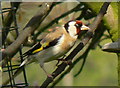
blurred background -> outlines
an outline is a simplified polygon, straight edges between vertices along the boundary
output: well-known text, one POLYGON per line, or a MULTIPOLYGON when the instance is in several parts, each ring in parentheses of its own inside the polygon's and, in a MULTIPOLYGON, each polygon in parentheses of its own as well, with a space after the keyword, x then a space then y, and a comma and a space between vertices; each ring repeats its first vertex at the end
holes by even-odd
MULTIPOLYGON (((85 63, 81 72, 76 77, 75 75, 77 74, 81 67, 83 60, 83 59, 79 60, 75 65, 73 69, 61 80, 55 85, 58 86, 117 86, 118 84, 118 74, 117 70, 118 64, 118 58, 116 53, 112 53, 103 51, 101 47, 107 43, 110 42, 116 41, 117 39, 112 33, 111 35, 111 31, 114 26, 112 25, 110 26, 111 22, 110 24, 108 20, 108 15, 105 15, 105 18, 97 29, 97 30, 101 30, 104 29, 103 33, 99 33, 101 31, 96 31, 98 34, 98 37, 96 33, 95 37, 99 39, 94 41, 93 40, 89 41, 89 42, 84 48, 81 52, 78 53, 73 62, 81 56, 88 48, 93 41, 93 43, 90 49, 86 58, 85 63)), ((56 29, 68 21, 78 19, 76 20, 81 20, 87 25, 91 24, 95 18, 99 11, 101 6, 102 6, 103 2, 99 3, 100 2, 91 2, 93 3, 86 2, 82 3, 78 2, 62 2, 57 4, 56 4, 42 23, 34 32, 28 39, 28 40, 24 45, 22 48, 23 53, 29 49, 33 45, 37 42, 41 40, 46 34, 56 29)), ((21 32, 25 26, 30 20, 38 11, 41 7, 43 3, 44 2, 24 2, 20 3, 20 4, 16 14, 19 32, 21 33, 21 32)), ((33 63, 25 67, 28 84, 31 86, 39 86, 43 83, 46 78, 46 75, 40 67, 39 64, 33 63)), ((116 24, 118 20, 117 16, 118 16, 117 11, 118 7, 116 2, 112 2, 109 7, 109 11, 112 11, 111 15, 114 19, 112 23, 117 26, 117 24, 116 24)), ((17 36, 15 31, 13 30, 14 31, 9 31, 6 41, 7 46, 8 46, 15 41, 16 37, 17 36)), ((57 67, 56 68, 57 61, 51 61, 53 62, 46 63, 45 66, 49 73, 52 73, 57 67)), ((20 62, 19 58, 19 53, 17 53, 12 59, 12 63, 13 65, 21 63, 20 62)), ((10 2, 1 2, 1 7, 4 8, 10 8, 11 6, 10 2)), ((21 73, 14 79, 19 83, 23 81, 23 74, 21 73)), ((5 81, 8 77, 8 73, 2 73, 7 76, 3 76, 2 81, 5 81)), ((78 40, 75 45, 76 46, 80 41, 82 37, 80 36, 78 40)), ((8 13, 4 13, 4 17, 7 17, 8 13)), ((0 17, 0 20, 2 21, 2 17, 0 17)), ((113 28, 117 31, 119 29, 113 28)), ((1 22, 0 25, 4 25, 1 22)), ((116 32, 115 30, 114 35, 116 32)))

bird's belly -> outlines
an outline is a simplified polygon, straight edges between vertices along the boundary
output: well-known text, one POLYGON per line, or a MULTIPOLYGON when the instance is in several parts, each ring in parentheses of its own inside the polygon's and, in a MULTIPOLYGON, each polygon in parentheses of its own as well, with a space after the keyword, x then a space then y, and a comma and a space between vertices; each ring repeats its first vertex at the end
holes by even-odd
POLYGON ((59 47, 53 46, 55 47, 51 47, 40 52, 35 55, 37 56, 34 56, 37 61, 40 62, 47 62, 57 59, 63 55, 65 54, 65 50, 64 53, 59 47))

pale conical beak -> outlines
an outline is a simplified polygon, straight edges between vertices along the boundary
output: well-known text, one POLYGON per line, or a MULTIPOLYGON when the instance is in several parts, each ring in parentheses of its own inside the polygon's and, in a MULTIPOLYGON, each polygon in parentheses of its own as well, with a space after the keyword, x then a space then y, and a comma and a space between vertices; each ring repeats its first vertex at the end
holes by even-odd
POLYGON ((81 30, 89 30, 90 28, 84 25, 82 25, 81 30))

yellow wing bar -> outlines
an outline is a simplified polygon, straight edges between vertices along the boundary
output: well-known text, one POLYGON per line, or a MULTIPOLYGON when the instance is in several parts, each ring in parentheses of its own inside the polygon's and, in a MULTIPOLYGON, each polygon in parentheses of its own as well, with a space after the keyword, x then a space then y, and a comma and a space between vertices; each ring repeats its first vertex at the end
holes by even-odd
POLYGON ((45 43, 44 42, 40 48, 35 50, 32 52, 33 54, 41 51, 47 46, 49 46, 49 42, 45 43))

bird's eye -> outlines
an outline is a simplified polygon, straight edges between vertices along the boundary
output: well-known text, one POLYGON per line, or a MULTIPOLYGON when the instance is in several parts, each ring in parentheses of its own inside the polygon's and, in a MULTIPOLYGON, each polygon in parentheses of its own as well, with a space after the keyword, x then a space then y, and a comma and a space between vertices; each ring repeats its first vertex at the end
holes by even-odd
POLYGON ((83 25, 81 24, 75 24, 76 27, 81 27, 83 25))

